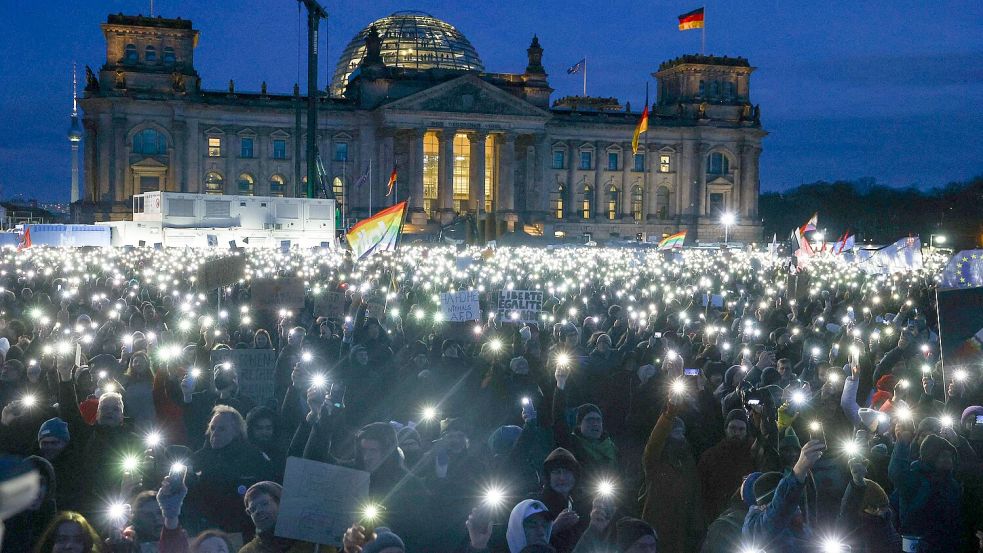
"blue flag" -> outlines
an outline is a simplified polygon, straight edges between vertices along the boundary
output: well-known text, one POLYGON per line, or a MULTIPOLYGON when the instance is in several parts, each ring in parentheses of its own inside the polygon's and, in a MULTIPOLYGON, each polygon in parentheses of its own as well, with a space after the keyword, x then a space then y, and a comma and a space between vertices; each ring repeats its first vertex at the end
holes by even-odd
POLYGON ((983 250, 962 250, 951 258, 943 271, 940 289, 950 289, 969 288, 983 286, 983 250))
POLYGON ((888 274, 896 272, 922 268, 921 243, 919 237, 909 237, 901 239, 890 245, 874 251, 867 257, 862 253, 861 258, 864 262, 860 268, 868 273, 875 273, 888 274))
POLYGON ((576 64, 567 69, 567 74, 575 74, 580 72, 585 69, 586 62, 586 58, 584 58, 576 63, 576 64))

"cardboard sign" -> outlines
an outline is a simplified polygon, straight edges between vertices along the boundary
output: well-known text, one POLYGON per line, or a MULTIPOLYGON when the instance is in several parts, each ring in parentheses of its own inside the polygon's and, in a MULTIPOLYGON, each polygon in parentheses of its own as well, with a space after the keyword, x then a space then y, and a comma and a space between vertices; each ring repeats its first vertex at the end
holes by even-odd
POLYGON ((208 234, 207 236, 206 234, 207 246, 210 247, 217 247, 218 245, 218 239, 216 235, 212 234, 208 234))
POLYGON ((360 511, 367 499, 369 488, 369 472, 289 456, 285 467, 282 498, 279 505, 275 536, 304 541, 311 543, 340 546, 345 532, 352 523, 361 518, 360 511))
POLYGON ((323 292, 317 296, 316 308, 318 315, 341 320, 345 315, 346 297, 344 293, 336 292, 323 292))
POLYGON ((286 254, 288 254, 290 250, 291 246, 291 241, 289 240, 281 240, 280 243, 280 249, 281 253, 286 254))
POLYGON ((212 366, 228 362, 238 371, 240 393, 253 399, 257 404, 262 405, 274 397, 274 373, 276 361, 276 352, 271 349, 240 349, 236 350, 217 350, 210 353, 210 362, 212 366))
POLYGON ((199 265, 196 277, 196 284, 199 290, 206 291, 236 283, 245 274, 246 260, 244 256, 229 256, 207 261, 199 265))
POLYGON ((502 290, 499 294, 497 313, 498 320, 502 322, 517 322, 538 323, 544 299, 544 291, 528 290, 502 290), (518 314, 518 318, 513 318, 514 313, 518 314))
POLYGON ((439 294, 441 311, 445 321, 454 322, 474 321, 480 319, 479 296, 479 292, 475 290, 469 291, 447 292, 439 294))
POLYGON ((274 279, 270 278, 256 279, 252 280, 250 285, 251 291, 251 301, 259 309, 296 309, 303 308, 305 303, 305 290, 303 278, 298 277, 281 277, 274 279))

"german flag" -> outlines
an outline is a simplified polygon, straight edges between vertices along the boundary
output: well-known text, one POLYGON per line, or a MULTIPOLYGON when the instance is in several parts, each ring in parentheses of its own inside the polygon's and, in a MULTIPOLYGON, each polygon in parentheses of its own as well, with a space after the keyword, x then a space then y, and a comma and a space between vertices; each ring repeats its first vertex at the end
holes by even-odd
POLYGON ((678 16, 679 24, 679 30, 682 31, 694 29, 699 29, 704 27, 704 7, 702 7, 678 16))
POLYGON ((632 140, 632 144, 633 154, 637 154, 640 134, 647 131, 648 127, 648 106, 646 101, 641 118, 636 127, 632 140))
POLYGON ((392 195, 397 179, 397 167, 395 163, 387 184, 387 192, 386 197, 392 195))

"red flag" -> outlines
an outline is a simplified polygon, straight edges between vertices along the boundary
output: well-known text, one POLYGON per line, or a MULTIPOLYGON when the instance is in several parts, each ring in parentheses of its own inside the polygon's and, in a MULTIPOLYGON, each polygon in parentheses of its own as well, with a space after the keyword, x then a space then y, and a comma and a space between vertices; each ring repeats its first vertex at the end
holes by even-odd
POLYGON ((386 196, 390 196, 393 192, 397 179, 397 167, 398 166, 394 165, 388 183, 388 188, 386 196))
POLYGON ((18 245, 17 252, 25 248, 30 248, 32 245, 30 234, 30 227, 25 224, 25 230, 22 239, 18 245))

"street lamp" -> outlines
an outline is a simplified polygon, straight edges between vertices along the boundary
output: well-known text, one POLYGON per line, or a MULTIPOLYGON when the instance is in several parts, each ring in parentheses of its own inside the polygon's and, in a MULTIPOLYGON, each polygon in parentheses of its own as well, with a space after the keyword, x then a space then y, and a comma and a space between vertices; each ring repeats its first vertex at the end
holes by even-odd
POLYGON ((725 247, 729 241, 729 227, 735 224, 736 220, 735 214, 731 212, 724 212, 721 217, 721 222, 725 228, 725 247))
POLYGON ((930 237, 930 247, 934 249, 934 244, 937 243, 941 245, 945 243, 947 239, 945 235, 931 234, 930 237))

